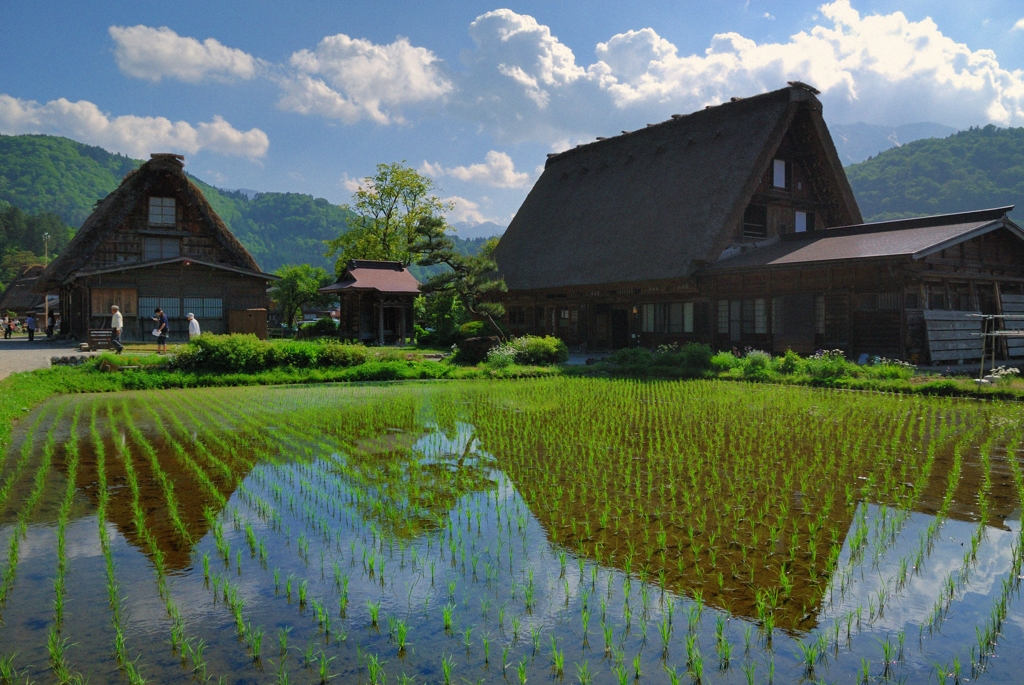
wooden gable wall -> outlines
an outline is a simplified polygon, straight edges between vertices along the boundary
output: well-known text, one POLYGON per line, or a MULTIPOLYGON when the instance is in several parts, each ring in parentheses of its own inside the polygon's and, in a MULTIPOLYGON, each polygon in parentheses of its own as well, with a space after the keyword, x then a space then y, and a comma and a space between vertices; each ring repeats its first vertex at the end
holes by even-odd
MULTIPOLYGON (((839 210, 841 202, 836 190, 828 181, 832 173, 828 166, 824 150, 808 114, 800 111, 796 116, 785 135, 778 149, 761 175, 760 181, 749 204, 767 207, 767 239, 795 231, 795 215, 797 211, 814 213, 816 229, 832 227, 845 223, 846 218, 839 210), (787 162, 788 187, 784 188, 773 187, 773 164, 776 159, 787 162)), ((751 238, 745 238, 742 219, 735 227, 734 243, 750 242, 751 238)))
POLYGON ((148 196, 144 196, 132 209, 127 218, 108 235, 95 252, 90 264, 90 270, 97 270, 145 260, 144 238, 148 236, 177 237, 181 239, 181 255, 212 263, 232 263, 231 255, 220 246, 213 230, 203 218, 196 206, 190 203, 177 184, 168 176, 153 184, 148 196), (149 197, 174 197, 176 201, 176 226, 149 226, 149 197))

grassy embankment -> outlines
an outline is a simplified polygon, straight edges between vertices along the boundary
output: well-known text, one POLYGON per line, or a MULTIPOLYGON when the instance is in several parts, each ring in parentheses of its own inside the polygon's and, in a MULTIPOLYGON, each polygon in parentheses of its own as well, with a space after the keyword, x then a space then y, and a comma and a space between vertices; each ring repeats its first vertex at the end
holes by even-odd
POLYGON ((512 379, 563 375, 657 380, 712 379, 898 393, 1013 400, 1024 400, 1024 381, 1010 373, 991 385, 978 386, 971 378, 915 373, 913 367, 887 359, 861 366, 830 353, 803 359, 792 353, 777 358, 757 351, 738 358, 727 352, 712 355, 706 346, 692 345, 653 352, 641 349, 622 350, 608 359, 587 366, 517 363, 513 356, 493 355, 477 365, 462 365, 451 361, 425 358, 434 350, 374 348, 313 342, 241 340, 244 336, 204 337, 205 344, 180 346, 176 358, 149 354, 102 355, 81 366, 53 368, 13 375, 0 383, 0 449, 7 444, 13 421, 53 394, 152 389, 415 380, 512 379))

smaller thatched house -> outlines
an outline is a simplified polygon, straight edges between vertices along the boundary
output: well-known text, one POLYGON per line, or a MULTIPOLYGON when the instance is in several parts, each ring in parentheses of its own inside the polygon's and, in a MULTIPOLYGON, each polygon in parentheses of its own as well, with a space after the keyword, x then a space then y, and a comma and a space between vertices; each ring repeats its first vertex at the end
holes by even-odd
POLYGON ((392 261, 350 260, 344 271, 334 284, 322 288, 319 292, 338 297, 340 301, 339 337, 343 339, 382 344, 403 342, 413 334, 413 301, 420 292, 420 283, 401 263, 392 261))
POLYGON ((6 316, 8 312, 13 312, 20 317, 24 317, 31 313, 43 312, 45 305, 45 295, 41 292, 37 292, 36 288, 39 275, 44 271, 43 265, 26 266, 20 275, 10 283, 0 296, 0 316, 6 316))
POLYGON ((183 156, 170 154, 153 154, 151 160, 127 175, 118 188, 100 202, 65 249, 40 277, 37 287, 60 291, 61 333, 85 340, 89 330, 109 328, 111 304, 118 304, 125 319, 124 339, 147 339, 154 310, 159 306, 169 317, 172 338, 187 336, 187 313, 194 313, 205 333, 248 332, 266 335, 267 282, 277 277, 262 272, 253 258, 229 230, 194 183, 185 174, 183 156))

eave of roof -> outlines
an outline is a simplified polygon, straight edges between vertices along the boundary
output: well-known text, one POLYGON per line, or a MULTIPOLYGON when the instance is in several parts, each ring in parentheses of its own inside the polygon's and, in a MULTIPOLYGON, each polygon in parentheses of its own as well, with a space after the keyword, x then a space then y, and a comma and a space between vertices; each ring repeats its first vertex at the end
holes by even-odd
POLYGON ((265 280, 280 280, 279 276, 262 272, 248 270, 223 264, 212 263, 185 256, 181 256, 168 259, 127 263, 119 266, 104 269, 75 272, 63 282, 67 284, 79 278, 144 268, 148 268, 179 263, 185 263, 198 265, 220 270, 229 271, 245 275, 261 278, 265 280))
POLYGON ((831 263, 855 260, 902 259, 919 260, 952 246, 1002 228, 1008 230, 1024 241, 1024 231, 1004 215, 1013 207, 1003 207, 980 211, 857 225, 797 234, 786 234, 776 241, 721 260, 710 266, 704 273, 756 268, 786 267, 812 263, 831 263))

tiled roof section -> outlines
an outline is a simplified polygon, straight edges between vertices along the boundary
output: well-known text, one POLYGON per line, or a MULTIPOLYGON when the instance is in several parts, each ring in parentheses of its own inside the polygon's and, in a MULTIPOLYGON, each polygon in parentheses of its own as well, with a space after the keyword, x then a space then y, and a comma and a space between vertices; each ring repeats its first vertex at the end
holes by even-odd
POLYGON ((361 260, 352 260, 336 283, 321 289, 322 293, 337 293, 347 290, 367 290, 385 293, 419 293, 419 282, 400 262, 361 260))
POLYGON ((1013 223, 1005 221, 1005 213, 1013 207, 967 213, 852 226, 798 234, 789 234, 777 241, 720 259, 710 270, 719 271, 744 268, 782 266, 818 262, 897 257, 920 258, 949 246, 1013 223))

